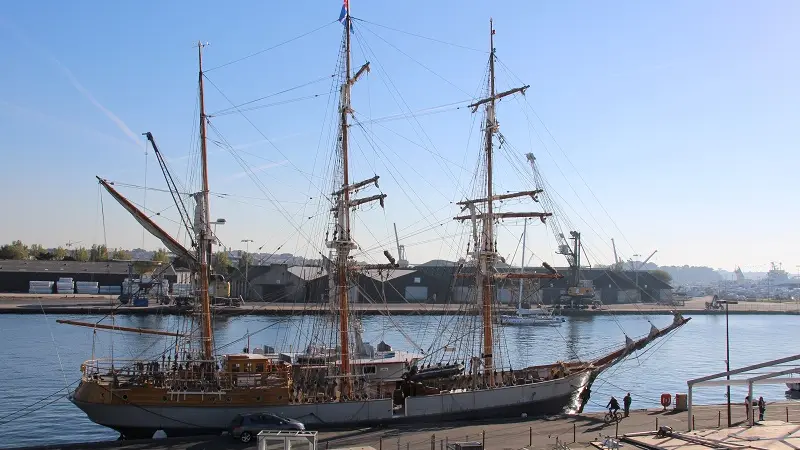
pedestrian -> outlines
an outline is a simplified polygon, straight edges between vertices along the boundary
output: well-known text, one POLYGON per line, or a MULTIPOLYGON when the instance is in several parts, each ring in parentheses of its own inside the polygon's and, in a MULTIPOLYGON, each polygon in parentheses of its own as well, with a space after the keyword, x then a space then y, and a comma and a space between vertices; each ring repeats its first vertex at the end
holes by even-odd
POLYGON ((763 398, 764 397, 759 397, 758 401, 759 415, 759 421, 763 421, 766 407, 766 404, 763 398))
POLYGON ((748 422, 749 422, 750 416, 750 409, 752 405, 749 395, 745 397, 746 417, 748 422))
POLYGON ((632 402, 631 393, 630 395, 629 391, 623 399, 624 413, 624 417, 629 417, 630 407, 632 402))

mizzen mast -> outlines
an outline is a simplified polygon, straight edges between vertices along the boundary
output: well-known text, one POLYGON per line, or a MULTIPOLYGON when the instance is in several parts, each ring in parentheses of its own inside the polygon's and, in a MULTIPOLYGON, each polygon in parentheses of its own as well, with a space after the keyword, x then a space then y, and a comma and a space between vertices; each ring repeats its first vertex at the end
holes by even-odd
MULTIPOLYGON (((529 196, 535 200, 539 191, 528 191, 508 194, 494 195, 493 190, 493 137, 498 128, 495 112, 496 102, 504 97, 519 93, 524 94, 529 85, 524 86, 497 93, 495 87, 495 49, 493 43, 494 29, 490 18, 489 96, 470 105, 474 113, 480 106, 484 106, 486 118, 484 129, 484 135, 486 182, 486 197, 459 202, 464 211, 469 211, 468 215, 456 216, 454 220, 471 220, 473 225, 474 252, 472 256, 478 262, 475 274, 476 284, 480 289, 479 301, 482 306, 482 315, 483 341, 482 352, 484 376, 489 386, 495 385, 493 354, 493 329, 494 279, 499 278, 495 273, 495 263, 498 258, 496 241, 494 235, 494 226, 495 220, 506 218, 524 218, 537 217, 543 220, 552 213, 532 212, 514 212, 494 213, 494 201, 529 196)), ((555 273, 543 274, 529 274, 519 273, 513 278, 556 278, 561 276, 555 273)))
POLYGON ((200 298, 202 310, 202 339, 204 360, 210 361, 214 359, 213 348, 213 333, 211 323, 209 284, 209 264, 211 256, 212 238, 210 224, 209 196, 208 166, 207 161, 206 116, 204 106, 204 78, 202 62, 202 51, 204 44, 198 41, 197 45, 198 49, 199 77, 199 106, 201 162, 202 191, 195 195, 198 210, 195 215, 195 229, 198 234, 198 253, 199 269, 198 273, 200 284, 200 298))
POLYGON ((344 79, 341 87, 339 108, 340 120, 339 142, 340 174, 341 184, 339 189, 331 194, 336 200, 333 210, 336 221, 332 240, 325 243, 334 253, 331 266, 332 272, 329 273, 331 302, 339 317, 339 329, 341 393, 346 399, 352 395, 350 333, 348 292, 350 287, 348 271, 360 269, 349 263, 349 253, 358 247, 351 236, 351 209, 363 204, 378 201, 383 207, 384 193, 354 200, 352 194, 372 184, 378 186, 378 176, 351 184, 349 173, 349 129, 348 118, 353 112, 351 105, 351 88, 360 77, 369 70, 369 62, 365 63, 355 74, 351 76, 351 37, 352 21, 349 12, 349 2, 345 0, 341 19, 344 25, 345 65, 344 79))

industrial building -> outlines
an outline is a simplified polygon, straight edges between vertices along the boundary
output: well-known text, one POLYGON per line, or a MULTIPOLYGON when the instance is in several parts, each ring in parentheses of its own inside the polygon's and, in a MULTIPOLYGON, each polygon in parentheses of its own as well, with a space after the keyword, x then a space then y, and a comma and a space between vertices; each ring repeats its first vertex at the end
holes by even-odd
MULTIPOLYGON (((56 282, 61 278, 71 278, 78 282, 96 282, 104 286, 121 286, 125 278, 129 276, 129 262, 88 262, 66 261, 30 260, 0 260, 0 292, 19 293, 28 293, 31 281, 49 281, 56 282)), ((165 270, 164 277, 172 283, 176 282, 176 271, 170 267, 165 270)))

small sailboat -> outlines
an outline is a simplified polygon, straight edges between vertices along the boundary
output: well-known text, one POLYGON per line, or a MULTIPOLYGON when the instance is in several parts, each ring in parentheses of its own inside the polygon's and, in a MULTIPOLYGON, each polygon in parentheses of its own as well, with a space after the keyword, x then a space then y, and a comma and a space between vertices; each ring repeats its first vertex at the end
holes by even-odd
MULTIPOLYGON (((520 278, 518 300, 516 313, 512 315, 500 315, 500 323, 504 325, 550 326, 560 326, 565 320, 563 317, 554 315, 552 310, 546 310, 542 309, 538 310, 523 308, 524 288, 524 279, 520 278)), ((524 223, 522 242, 522 261, 520 273, 524 273, 525 267, 525 258, 527 226, 527 218, 524 223)))

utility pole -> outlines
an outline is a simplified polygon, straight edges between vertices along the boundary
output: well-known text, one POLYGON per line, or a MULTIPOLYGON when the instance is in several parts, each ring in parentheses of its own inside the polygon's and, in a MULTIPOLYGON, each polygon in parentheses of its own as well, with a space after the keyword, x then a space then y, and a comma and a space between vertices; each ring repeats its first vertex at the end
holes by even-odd
MULTIPOLYGON (((738 304, 738 301, 728 300, 718 300, 718 303, 725 303, 726 331, 726 372, 730 372, 730 352, 729 329, 729 304, 738 304)), ((727 419, 729 429, 732 425, 731 416, 731 400, 730 383, 727 386, 727 419)), ((730 373, 726 374, 726 379, 730 381, 730 373)))
POLYGON ((245 272, 245 285, 246 289, 245 294, 245 300, 249 302, 249 295, 250 289, 248 272, 249 270, 249 261, 250 257, 249 250, 249 243, 254 242, 252 239, 244 239, 240 242, 246 243, 245 272))

